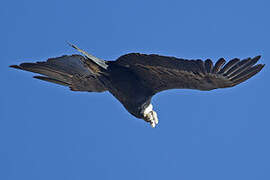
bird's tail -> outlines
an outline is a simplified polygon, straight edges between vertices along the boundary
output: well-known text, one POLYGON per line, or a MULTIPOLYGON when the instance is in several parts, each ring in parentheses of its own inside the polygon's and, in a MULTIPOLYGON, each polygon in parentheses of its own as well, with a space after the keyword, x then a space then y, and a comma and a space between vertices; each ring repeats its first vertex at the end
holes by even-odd
POLYGON ((74 45, 70 43, 68 43, 70 46, 77 50, 88 58, 88 60, 92 61, 94 63, 100 67, 104 69, 107 69, 108 65, 105 63, 107 62, 94 56, 81 49, 74 45))

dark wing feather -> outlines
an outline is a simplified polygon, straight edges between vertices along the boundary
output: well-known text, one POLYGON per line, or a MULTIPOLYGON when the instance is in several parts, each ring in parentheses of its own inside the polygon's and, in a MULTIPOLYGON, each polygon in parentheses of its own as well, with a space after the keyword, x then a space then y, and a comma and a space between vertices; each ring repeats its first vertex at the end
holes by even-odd
POLYGON ((99 92, 106 91, 106 89, 103 85, 98 79, 98 74, 94 70, 94 68, 91 68, 91 63, 88 63, 86 58, 80 55, 74 55, 66 56, 67 55, 55 58, 51 58, 44 62, 28 63, 23 63, 19 65, 11 65, 10 67, 37 73, 41 74, 46 76, 34 76, 34 78, 66 86, 69 86, 71 90, 76 91, 82 91, 99 92))
POLYGON ((233 59, 223 66, 226 62, 223 58, 219 59, 214 66, 211 60, 207 59, 206 61, 198 60, 188 60, 170 57, 155 55, 149 55, 132 53, 119 57, 115 63, 121 66, 128 67, 141 78, 146 85, 156 93, 168 89, 187 89, 210 90, 220 88, 232 87, 248 79, 260 71, 265 66, 261 64, 255 65, 261 56, 258 56, 240 61, 239 59, 233 59))

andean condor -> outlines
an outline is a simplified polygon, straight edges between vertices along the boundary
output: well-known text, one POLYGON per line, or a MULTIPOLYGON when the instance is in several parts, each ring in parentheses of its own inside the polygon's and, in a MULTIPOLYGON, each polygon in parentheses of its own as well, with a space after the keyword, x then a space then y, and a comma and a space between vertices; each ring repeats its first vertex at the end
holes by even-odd
POLYGON ((34 76, 34 78, 70 87, 71 91, 77 91, 100 92, 108 91, 123 104, 126 109, 133 115, 150 123, 152 127, 156 126, 158 122, 157 114, 153 109, 151 102, 151 98, 158 92, 170 89, 194 89, 207 91, 212 89, 232 87, 250 78, 260 71, 265 66, 262 64, 255 65, 261 56, 241 60, 237 58, 232 59, 228 63, 221 57, 215 64, 209 59, 204 61, 200 60, 189 60, 152 54, 148 55, 144 54, 134 53, 127 54, 120 57, 115 61, 105 61, 93 56, 73 45, 71 46, 81 52, 85 56, 77 55, 67 55, 55 58, 51 58, 44 62, 28 63, 23 63, 19 65, 11 65, 11 67, 41 74, 45 76, 34 76))

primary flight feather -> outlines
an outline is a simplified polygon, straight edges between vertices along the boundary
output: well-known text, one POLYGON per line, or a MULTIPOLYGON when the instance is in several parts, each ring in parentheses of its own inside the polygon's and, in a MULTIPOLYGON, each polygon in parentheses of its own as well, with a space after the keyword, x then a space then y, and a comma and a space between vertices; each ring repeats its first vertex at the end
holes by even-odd
POLYGON ((105 61, 93 56, 73 45, 70 45, 85 56, 77 55, 67 55, 55 58, 51 58, 44 62, 28 63, 23 63, 19 65, 11 65, 10 67, 33 72, 43 75, 44 76, 34 76, 34 78, 70 87, 71 90, 76 91, 101 92, 108 91, 123 104, 127 111, 136 117, 142 119, 150 123, 153 128, 158 122, 157 114, 153 109, 151 102, 152 96, 161 91, 171 89, 187 89, 210 90, 220 88, 232 87, 250 78, 259 72, 265 66, 262 64, 256 64, 261 56, 241 60, 237 58, 231 60, 226 64, 225 59, 221 58, 215 64, 209 59, 204 61, 200 60, 189 60, 172 57, 161 56, 152 54, 150 55, 136 53, 132 53, 121 56, 115 61, 105 61))

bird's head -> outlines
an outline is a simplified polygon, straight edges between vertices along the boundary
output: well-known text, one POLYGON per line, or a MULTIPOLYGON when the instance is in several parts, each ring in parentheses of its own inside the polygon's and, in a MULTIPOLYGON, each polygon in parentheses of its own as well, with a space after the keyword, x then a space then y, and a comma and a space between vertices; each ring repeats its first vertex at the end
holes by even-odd
POLYGON ((148 104, 150 105, 146 107, 143 112, 143 118, 146 122, 150 123, 153 128, 158 124, 158 120, 157 113, 153 110, 153 106, 152 104, 148 104))

